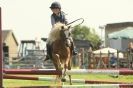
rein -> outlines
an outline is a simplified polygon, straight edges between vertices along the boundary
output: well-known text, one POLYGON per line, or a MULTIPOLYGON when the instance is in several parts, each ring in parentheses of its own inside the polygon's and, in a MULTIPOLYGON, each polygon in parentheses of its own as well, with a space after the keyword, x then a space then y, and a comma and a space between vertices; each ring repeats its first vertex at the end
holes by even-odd
POLYGON ((75 26, 80 25, 84 22, 84 19, 82 18, 78 18, 80 19, 77 19, 65 25, 67 25, 67 26, 77 21, 81 20, 83 21, 75 26))

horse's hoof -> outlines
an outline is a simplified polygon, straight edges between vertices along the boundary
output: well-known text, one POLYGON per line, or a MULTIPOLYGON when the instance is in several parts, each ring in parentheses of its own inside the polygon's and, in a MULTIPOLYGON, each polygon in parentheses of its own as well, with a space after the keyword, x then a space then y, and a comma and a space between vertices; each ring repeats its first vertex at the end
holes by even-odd
POLYGON ((63 69, 63 67, 60 67, 59 70, 62 71, 63 69))
POLYGON ((62 82, 66 82, 66 79, 64 78, 61 79, 62 82))
POLYGON ((65 64, 64 68, 67 69, 68 67, 69 66, 65 64))

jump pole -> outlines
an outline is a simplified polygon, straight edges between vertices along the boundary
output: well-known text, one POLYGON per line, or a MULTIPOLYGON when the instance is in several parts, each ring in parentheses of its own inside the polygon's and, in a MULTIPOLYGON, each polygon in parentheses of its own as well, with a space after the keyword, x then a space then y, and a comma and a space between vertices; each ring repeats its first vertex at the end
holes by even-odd
MULTIPOLYGON (((67 69, 66 74, 71 75, 77 75, 92 74, 108 74, 123 75, 133 75, 133 70, 113 70, 101 69, 97 70, 99 69, 71 69, 73 70, 68 70, 67 69)), ((6 74, 21 74, 25 75, 29 74, 34 75, 60 75, 58 74, 62 75, 62 72, 61 71, 57 71, 54 69, 5 69, 2 71, 6 74)))
POLYGON ((62 88, 62 86, 19 86, 17 87, 5 87, 8 88, 62 88))
POLYGON ((5 69, 4 68, 3 73, 8 74, 19 74, 28 75, 26 74, 35 75, 59 75, 60 74, 61 76, 62 72, 61 71, 57 71, 54 69, 5 69))
POLYGON ((1 6, 0 9, 0 88, 3 88, 3 66, 1 65, 3 65, 2 52, 3 48, 2 50, 2 15, 1 6))
MULTIPOLYGON (((84 85, 69 85, 55 86, 30 86, 16 87, 8 87, 11 88, 83 88, 81 87, 86 88, 133 88, 133 84, 88 84, 84 85)), ((6 88, 8 88, 7 86, 6 88)))
MULTIPOLYGON (((9 75, 3 75, 3 78, 6 79, 14 79, 19 80, 17 79, 22 80, 31 80, 44 81, 51 81, 55 80, 55 78, 49 77, 35 77, 27 76, 23 76, 9 75)), ((95 81, 91 80, 77 79, 72 79, 72 82, 76 83, 89 84, 94 84, 98 83, 102 84, 100 83, 113 84, 128 84, 123 82, 119 82, 105 81, 95 81)), ((69 79, 66 79, 66 82, 69 82, 69 79)))
POLYGON ((86 88, 132 88, 133 86, 133 84, 87 84, 85 85, 63 85, 62 88, 83 88, 81 87, 86 88))

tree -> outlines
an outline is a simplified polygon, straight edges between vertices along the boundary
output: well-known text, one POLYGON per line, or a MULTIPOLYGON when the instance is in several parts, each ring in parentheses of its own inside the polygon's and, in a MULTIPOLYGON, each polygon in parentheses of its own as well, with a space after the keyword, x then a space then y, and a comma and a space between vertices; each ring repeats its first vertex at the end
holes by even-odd
POLYGON ((93 46, 94 49, 97 49, 98 48, 101 41, 100 38, 96 33, 94 29, 89 28, 86 26, 75 26, 72 30, 72 36, 74 39, 85 40, 89 40, 93 46))

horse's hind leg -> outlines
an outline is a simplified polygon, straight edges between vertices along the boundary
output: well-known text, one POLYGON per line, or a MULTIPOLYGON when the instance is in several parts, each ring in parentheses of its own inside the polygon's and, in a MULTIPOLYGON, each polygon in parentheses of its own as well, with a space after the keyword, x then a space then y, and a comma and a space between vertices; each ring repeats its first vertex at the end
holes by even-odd
POLYGON ((72 75, 67 75, 69 76, 70 84, 71 85, 72 85, 71 76, 72 75))

